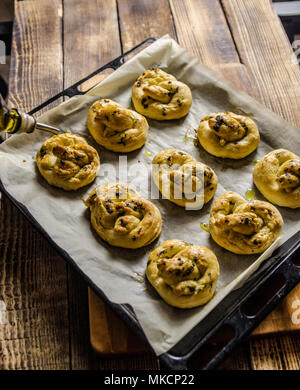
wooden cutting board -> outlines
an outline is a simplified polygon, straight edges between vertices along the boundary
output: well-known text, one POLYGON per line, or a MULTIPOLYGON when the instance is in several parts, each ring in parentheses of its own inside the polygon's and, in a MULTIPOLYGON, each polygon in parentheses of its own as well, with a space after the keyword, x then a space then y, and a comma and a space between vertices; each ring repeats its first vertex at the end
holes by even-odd
MULTIPOLYGON (((146 353, 148 349, 128 328, 93 291, 89 288, 89 306, 90 328, 90 339, 93 349, 98 353, 104 356, 146 353)), ((300 330, 300 283, 281 303, 274 311, 269 314, 265 319, 252 333, 250 337, 279 333, 291 332, 300 330)))

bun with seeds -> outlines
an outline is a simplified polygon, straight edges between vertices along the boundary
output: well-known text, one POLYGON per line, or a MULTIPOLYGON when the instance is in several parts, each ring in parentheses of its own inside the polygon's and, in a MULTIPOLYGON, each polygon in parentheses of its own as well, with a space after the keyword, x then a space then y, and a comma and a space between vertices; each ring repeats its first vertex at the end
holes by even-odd
POLYGON ((89 131, 97 143, 109 150, 116 152, 130 152, 140 148, 143 146, 147 139, 149 127, 146 118, 134 111, 124 107, 110 99, 102 99, 93 103, 88 112, 87 125, 89 131))
POLYGON ((254 183, 267 200, 279 206, 285 207, 296 208, 300 207, 300 157, 293 153, 285 149, 278 149, 272 151, 262 158, 255 166, 253 173, 253 177, 254 183))
POLYGON ((36 161, 38 169, 41 174, 49 184, 63 189, 68 191, 72 190, 76 190, 91 183, 95 178, 100 166, 100 160, 97 151, 91 146, 87 142, 84 138, 74 134, 67 133, 54 136, 44 142, 36 155, 36 161))
POLYGON ((227 192, 217 198, 213 204, 210 215, 209 230, 214 241, 222 247, 236 254, 254 254, 264 252, 280 235, 283 225, 283 221, 280 213, 273 205, 265 201, 255 200, 248 202, 242 197, 234 192, 227 192))
POLYGON ((203 163, 199 162, 186 152, 176 149, 169 149, 160 152, 155 155, 152 164, 152 173, 153 179, 163 196, 172 202, 182 207, 191 207, 195 209, 202 207, 204 203, 209 202, 216 192, 218 181, 217 175, 210 167, 203 163))
POLYGON ((189 112, 192 102, 192 96, 190 88, 184 83, 179 81, 173 76, 160 69, 152 69, 150 70, 146 70, 135 82, 132 89, 132 99, 135 109, 141 114, 151 119, 164 120, 168 120, 182 118, 189 112))
POLYGON ((204 117, 201 121, 197 131, 198 139, 202 147, 209 153, 215 156, 224 158, 239 159, 244 158, 255 150, 259 144, 260 138, 258 128, 253 120, 246 116, 238 115, 231 112, 227 112, 223 113, 212 113, 204 117))
POLYGON ((126 248, 139 248, 148 245, 160 235, 162 226, 162 220, 160 212, 156 206, 148 200, 141 197, 135 190, 131 189, 128 185, 119 183, 111 183, 96 188, 89 196, 85 203, 90 210, 90 216, 92 225, 98 235, 105 241, 111 245, 126 248))
POLYGON ((205 304, 213 297, 219 275, 219 264, 214 252, 203 246, 190 244, 180 240, 173 239, 164 242, 151 252, 147 264, 146 275, 149 281, 163 299, 170 305, 180 308, 191 308, 205 304))

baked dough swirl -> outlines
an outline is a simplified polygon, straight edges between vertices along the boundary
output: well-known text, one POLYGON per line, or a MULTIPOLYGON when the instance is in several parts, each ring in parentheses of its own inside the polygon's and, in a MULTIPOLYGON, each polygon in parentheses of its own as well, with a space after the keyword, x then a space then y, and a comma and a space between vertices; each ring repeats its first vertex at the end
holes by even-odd
POLYGON ((92 182, 96 176, 100 166, 100 160, 97 151, 91 146, 87 142, 84 138, 76 135, 67 133, 54 136, 44 142, 36 155, 36 163, 41 174, 49 184, 67 190, 76 190, 92 182))
POLYGON ((180 308, 190 308, 205 304, 213 297, 219 275, 219 263, 214 253, 206 247, 197 245, 193 245, 177 239, 173 239, 164 242, 151 252, 147 265, 146 274, 149 281, 163 299, 170 305, 180 308))
POLYGON ((235 114, 231 112, 227 112, 223 113, 212 113, 204 117, 201 121, 197 131, 198 139, 203 148, 209 153, 215 156, 224 158, 239 159, 244 158, 255 150, 259 143, 260 138, 258 129, 254 121, 248 117, 235 114))
POLYGON ((125 184, 115 183, 111 183, 96 188, 89 196, 85 203, 90 210, 91 214, 90 216, 92 225, 95 230, 100 237, 111 245, 126 248, 139 248, 148 245, 160 235, 162 226, 162 220, 160 212, 156 206, 148 200, 144 199, 135 191, 125 184))
POLYGON ((132 89, 132 100, 136 110, 143 115, 149 118, 160 120, 168 120, 181 118, 189 112, 192 102, 192 96, 190 88, 185 84, 179 81, 173 76, 159 69, 152 69, 150 70, 146 70, 136 81, 132 89))
POLYGON ((208 166, 198 161, 186 152, 176 149, 170 149, 159 152, 155 156, 152 163, 152 173, 153 179, 163 196, 179 206, 184 207, 190 207, 195 209, 200 208, 212 198, 217 188, 218 180, 217 176, 213 170, 208 166))
POLYGON ((211 235, 215 242, 224 248, 236 254, 251 254, 260 253, 266 250, 279 236, 282 230, 283 222, 281 215, 277 209, 271 204, 265 201, 253 200, 248 203, 244 198, 233 192, 226 192, 215 200, 210 215, 210 219, 209 226, 211 235))
POLYGON ((87 126, 91 134, 97 143, 110 150, 117 152, 130 152, 140 148, 143 146, 147 139, 149 127, 146 118, 133 110, 127 109, 110 99, 102 99, 95 102, 89 109, 87 120, 87 126))
POLYGON ((267 200, 279 206, 285 207, 296 208, 300 207, 300 157, 293 153, 285 149, 278 149, 272 151, 263 157, 255 166, 253 173, 253 177, 254 183, 267 200))

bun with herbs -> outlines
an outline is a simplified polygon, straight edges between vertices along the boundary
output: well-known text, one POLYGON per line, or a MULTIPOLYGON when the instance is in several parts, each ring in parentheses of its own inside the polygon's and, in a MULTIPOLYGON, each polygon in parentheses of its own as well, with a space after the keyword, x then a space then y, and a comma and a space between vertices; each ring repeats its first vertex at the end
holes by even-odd
POLYGON ((278 149, 272 151, 263 157, 255 166, 253 173, 253 177, 254 183, 267 200, 279 206, 292 208, 296 208, 300 207, 300 157, 293 153, 285 149, 278 149))
POLYGON ((90 215, 91 223, 97 234, 105 241, 114 246, 133 249, 142 247, 148 245, 160 235, 162 226, 162 220, 160 212, 156 206, 148 200, 141 197, 135 190, 131 189, 128 185, 119 183, 111 183, 96 188, 89 196, 85 203, 90 210, 90 215))
POLYGON ((76 190, 91 183, 95 178, 100 166, 100 160, 97 151, 91 146, 87 142, 84 138, 74 134, 67 133, 54 136, 44 142, 36 154, 36 161, 39 171, 44 178, 50 185, 58 187, 68 191, 72 190, 76 190))
POLYGON ((198 245, 194 245, 177 239, 171 239, 161 244, 150 253, 149 259, 147 264, 146 275, 148 280, 165 302, 175 307, 182 308, 191 308, 205 304, 213 297, 216 287, 219 274, 219 263, 214 253, 206 247, 198 245))
POLYGON ((87 124, 88 129, 97 143, 109 150, 116 152, 130 152, 141 148, 147 140, 149 126, 145 117, 134 111, 124 107, 110 99, 102 99, 95 102, 90 108, 88 113, 87 124))
POLYGON ((149 118, 159 120, 168 120, 182 118, 189 112, 192 102, 192 96, 190 88, 185 84, 183 82, 179 81, 173 76, 160 69, 153 69, 149 70, 146 70, 135 82, 132 89, 132 99, 135 109, 141 114, 149 118))
POLYGON ((242 197, 234 192, 227 192, 215 199, 210 215, 209 230, 214 241, 222 247, 236 254, 254 254, 264 252, 280 235, 283 225, 283 221, 280 213, 273 205, 265 201, 255 200, 248 202, 242 197))
POLYGON ((184 207, 190 207, 195 209, 200 208, 206 203, 210 201, 216 191, 218 180, 217 176, 211 167, 199 162, 186 152, 176 149, 169 149, 162 151, 155 155, 152 164, 152 173, 153 179, 163 196, 179 206, 184 207))
POLYGON ((245 157, 254 151, 258 146, 260 139, 259 132, 257 126, 253 120, 246 116, 238 115, 231 112, 226 112, 224 113, 212 113, 204 117, 201 121, 197 131, 198 140, 203 148, 209 153, 215 156, 223 158, 240 159, 245 157))

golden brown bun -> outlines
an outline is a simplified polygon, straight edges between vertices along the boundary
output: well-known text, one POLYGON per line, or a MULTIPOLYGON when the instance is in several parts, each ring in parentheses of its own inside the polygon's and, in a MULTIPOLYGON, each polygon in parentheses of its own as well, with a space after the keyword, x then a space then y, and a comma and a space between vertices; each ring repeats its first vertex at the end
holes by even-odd
POLYGON ((201 121, 197 132, 199 142, 206 151, 211 154, 218 157, 236 159, 240 159, 245 157, 254 151, 258 146, 260 138, 258 129, 254 121, 248 117, 235 114, 231 112, 224 113, 212 113, 204 117, 201 121))
POLYGON ((193 245, 176 239, 172 239, 164 242, 150 253, 146 271, 146 275, 149 281, 163 299, 170 305, 180 308, 190 308, 205 304, 213 297, 219 275, 219 265, 216 256, 212 251, 205 247, 197 245, 193 245))
POLYGON ((239 195, 233 192, 227 192, 216 199, 211 210, 209 227, 211 235, 215 242, 224 248, 234 253, 241 254, 251 254, 260 253, 266 250, 279 236, 282 230, 283 222, 281 215, 277 209, 271 204, 265 201, 253 200, 248 202, 239 195))
POLYGON ((92 146, 88 145, 87 141, 83 138, 74 134, 67 133, 54 136, 44 142, 36 155, 36 163, 41 174, 49 184, 67 190, 75 190, 92 182, 96 176, 100 166, 100 161, 98 153, 92 146))
POLYGON ((266 199, 279 206, 285 207, 296 208, 300 207, 300 157, 290 151, 283 149, 278 149, 269 153, 260 160, 255 166, 253 173, 253 179, 256 186, 266 199))
POLYGON ((179 81, 173 76, 159 69, 153 69, 151 70, 146 70, 136 81, 132 90, 132 100, 136 110, 143 115, 149 118, 160 120, 168 120, 181 118, 189 112, 192 102, 192 96, 190 88, 185 84, 179 81))
POLYGON ((144 199, 136 192, 127 185, 118 183, 110 183, 95 189, 89 196, 85 203, 90 208, 92 225, 99 236, 111 245, 126 248, 139 248, 148 245, 160 235, 162 226, 162 220, 160 212, 156 206, 148 200, 144 199))
POLYGON ((119 104, 109 99, 102 99, 95 102, 89 109, 87 120, 87 127, 97 143, 109 150, 117 152, 130 152, 140 148, 143 146, 147 139, 149 127, 146 118, 134 111, 123 107, 119 104))
POLYGON ((153 179, 163 196, 179 206, 184 207, 200 208, 203 204, 208 202, 214 196, 218 182, 217 176, 213 170, 205 164, 196 161, 192 156, 185 152, 177 149, 169 149, 159 152, 154 158, 152 164, 152 171, 153 179), (204 194, 203 191, 203 178, 204 180, 204 194))

